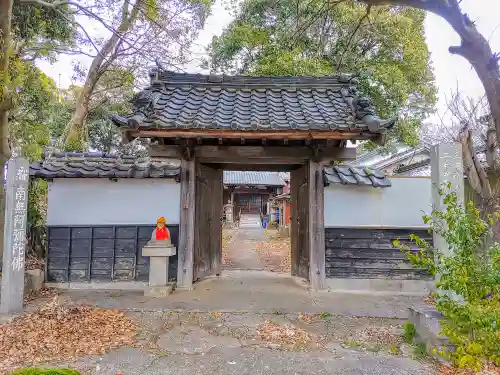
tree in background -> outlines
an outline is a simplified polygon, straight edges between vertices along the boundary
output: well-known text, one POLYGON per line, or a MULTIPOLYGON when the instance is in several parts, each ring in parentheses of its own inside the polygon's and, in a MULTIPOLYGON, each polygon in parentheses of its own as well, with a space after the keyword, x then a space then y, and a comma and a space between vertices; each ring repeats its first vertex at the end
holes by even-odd
MULTIPOLYGON (((117 113, 126 113, 131 111, 131 105, 130 101, 134 95, 134 80, 132 76, 125 85, 121 77, 122 87, 116 87, 115 75, 120 75, 119 71, 115 70, 106 72, 100 80, 89 105, 89 112, 87 118, 88 137, 87 139, 89 149, 96 150, 111 154, 144 156, 147 152, 146 146, 148 139, 137 139, 132 142, 122 143, 122 135, 118 128, 109 120, 110 116, 117 113)), ((54 117, 58 119, 53 121, 54 125, 52 129, 52 137, 56 139, 60 138, 63 133, 65 126, 71 118, 78 98, 82 90, 82 86, 72 86, 68 90, 64 90, 62 94, 62 105, 58 107, 58 112, 53 112, 54 117)), ((123 75, 127 75, 128 71, 123 71, 123 75)))
MULTIPOLYGON (((495 135, 495 127, 489 109, 488 102, 484 96, 479 99, 473 99, 469 97, 464 97, 458 90, 448 102, 448 109, 445 115, 447 119, 442 119, 440 124, 428 124, 423 131, 424 135, 431 143, 454 142, 461 142, 462 148, 464 170, 468 184, 476 195, 469 198, 480 208, 482 214, 490 214, 497 211, 499 207, 500 187, 499 181, 500 173, 500 158, 495 135)), ((494 225, 495 239, 500 238, 500 226, 494 225)))
MULTIPOLYGON (((47 130, 43 122, 46 116, 50 117, 50 106, 56 98, 55 85, 34 66, 34 60, 41 58, 54 58, 53 51, 63 47, 68 50, 73 45, 75 33, 73 26, 66 17, 62 17, 52 9, 39 5, 24 5, 17 1, 8 0, 0 2, 0 165, 4 166, 11 155, 11 147, 16 153, 26 156, 31 159, 40 157, 43 145, 48 139, 47 130)), ((38 203, 43 202, 38 192, 44 192, 44 187, 35 182, 30 188, 30 209, 27 216, 30 222, 36 221, 43 209, 38 203)), ((0 211, 0 255, 3 251, 4 202, 2 193, 0 211)), ((0 187, 3 191, 5 173, 1 173, 0 187)))
MULTIPOLYGON (((10 134, 10 145, 13 153, 25 157, 31 162, 41 159, 45 147, 49 146, 53 131, 64 126, 54 114, 58 113, 64 107, 60 99, 59 92, 54 82, 30 62, 25 62, 19 84, 20 89, 17 95, 16 106, 9 112, 10 134)), ((28 257, 35 254, 40 257, 44 256, 45 228, 45 221, 47 198, 47 182, 42 180, 34 180, 30 183, 29 192, 28 219, 28 242, 27 253, 28 257)))
MULTIPOLYGON (((409 7, 434 13, 442 18, 453 28, 460 38, 461 42, 459 46, 450 46, 448 52, 461 56, 467 60, 476 72, 483 85, 488 103, 490 120, 493 125, 492 130, 496 134, 491 134, 491 138, 495 138, 496 149, 500 143, 500 69, 499 65, 500 57, 500 53, 494 53, 488 40, 480 33, 475 24, 468 15, 463 12, 460 5, 461 0, 359 0, 368 6, 366 14, 369 14, 373 7, 391 5, 389 6, 409 7)), ((352 1, 350 0, 338 0, 341 1, 352 1)))
MULTIPOLYGON (((86 120, 92 108, 93 96, 102 94, 104 90, 109 91, 116 90, 128 86, 135 76, 145 76, 144 71, 147 66, 159 61, 166 66, 175 66, 186 62, 186 54, 192 41, 203 26, 211 4, 209 0, 108 0, 71 3, 71 13, 76 15, 78 20, 85 19, 89 22, 96 22, 107 36, 97 38, 93 37, 80 22, 74 24, 80 28, 80 44, 86 46, 92 59, 90 67, 81 72, 84 77, 83 84, 76 98, 74 111, 61 137, 61 144, 68 150, 83 150, 87 148, 88 135, 86 120), (107 78, 113 84, 99 84, 100 80, 107 78)), ((50 2, 50 6, 59 9, 58 2, 50 2)))
POLYGON ((359 74, 360 89, 372 99, 381 117, 389 117, 398 113, 401 119, 393 137, 415 146, 419 141, 418 131, 421 121, 436 103, 436 91, 424 34, 424 11, 398 7, 380 7, 366 14, 366 8, 361 4, 353 2, 314 0, 283 1, 265 0, 245 0, 238 9, 236 18, 225 30, 221 36, 214 38, 209 50, 210 58, 206 63, 213 71, 259 75, 328 75, 345 72, 359 74))

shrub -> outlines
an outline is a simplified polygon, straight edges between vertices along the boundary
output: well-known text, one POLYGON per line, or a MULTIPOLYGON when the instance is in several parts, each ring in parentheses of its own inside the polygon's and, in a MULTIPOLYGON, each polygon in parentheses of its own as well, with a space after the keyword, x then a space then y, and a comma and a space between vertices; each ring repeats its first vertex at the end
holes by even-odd
POLYGON ((416 330, 415 326, 411 323, 410 322, 406 322, 403 326, 404 331, 403 334, 403 338, 406 343, 412 343, 416 335, 416 330))
POLYGON ((81 375, 78 371, 70 369, 47 369, 29 368, 25 368, 23 369, 19 369, 10 374, 13 375, 81 375))
POLYGON ((436 298, 436 307, 445 317, 442 323, 442 333, 449 338, 450 342, 457 349, 444 354, 450 358, 455 366, 479 371, 487 359, 500 365, 500 244, 494 243, 486 251, 482 250, 485 246, 492 223, 500 217, 498 213, 482 218, 477 208, 470 202, 463 207, 458 201, 456 193, 451 192, 451 186, 447 185, 439 191, 445 206, 444 210, 434 210, 431 216, 423 216, 424 222, 429 224, 430 229, 444 238, 449 247, 450 255, 446 256, 438 249, 432 249, 429 243, 415 235, 411 235, 411 239, 416 243, 419 249, 417 253, 411 252, 397 240, 394 245, 402 250, 413 265, 426 269, 434 276, 438 275, 436 285, 439 291, 436 298))

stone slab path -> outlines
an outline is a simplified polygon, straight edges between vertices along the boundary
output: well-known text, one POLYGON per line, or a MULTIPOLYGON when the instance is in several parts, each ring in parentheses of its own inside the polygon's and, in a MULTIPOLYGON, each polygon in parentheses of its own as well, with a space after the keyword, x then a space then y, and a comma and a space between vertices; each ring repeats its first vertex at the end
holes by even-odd
POLYGON ((234 271, 226 270, 221 275, 195 284, 195 290, 191 291, 175 290, 170 296, 163 298, 145 297, 142 292, 121 290, 109 291, 85 290, 69 290, 61 294, 62 303, 79 303, 133 310, 168 311, 174 310, 193 311, 212 311, 272 313, 276 311, 290 313, 300 312, 309 313, 322 313, 327 312, 333 315, 400 318, 407 318, 409 307, 422 302, 422 297, 398 295, 368 294, 356 294, 325 292, 314 293, 309 290, 302 280, 293 278, 291 276, 264 271, 234 271))
MULTIPOLYGON (((400 338, 402 321, 389 319, 352 318, 328 316, 308 316, 292 314, 217 313, 134 312, 130 314, 140 327, 137 346, 118 349, 101 356, 83 357, 71 362, 46 365, 60 367, 69 366, 89 375, 115 375, 119 373, 126 375, 184 374, 255 375, 355 374, 360 375, 435 375, 435 367, 432 363, 417 358, 412 350, 400 350, 404 345, 400 338), (267 325, 283 327, 285 333, 290 332, 307 337, 306 344, 293 347, 272 335, 263 338, 261 333, 267 325)), ((293 340, 294 334, 289 334, 287 340, 293 340)))

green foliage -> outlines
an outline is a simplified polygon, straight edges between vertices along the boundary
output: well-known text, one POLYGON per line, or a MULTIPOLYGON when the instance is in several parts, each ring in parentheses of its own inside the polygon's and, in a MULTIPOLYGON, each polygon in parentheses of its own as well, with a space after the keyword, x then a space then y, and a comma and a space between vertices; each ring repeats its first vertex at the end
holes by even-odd
POLYGON ((445 206, 445 210, 433 210, 432 216, 424 216, 424 222, 430 225, 430 229, 444 238, 449 247, 449 255, 445 256, 439 249, 432 249, 428 243, 417 236, 411 237, 420 249, 419 253, 413 254, 396 240, 394 245, 406 252, 411 263, 416 266, 427 269, 431 274, 438 277, 436 284, 439 290, 436 299, 436 307, 446 318, 442 323, 442 332, 457 349, 452 352, 441 352, 442 356, 450 358, 457 367, 472 369, 478 371, 486 359, 500 364, 500 244, 494 244, 484 251, 491 226, 500 216, 497 212, 483 220, 479 211, 471 201, 465 207, 461 205, 455 192, 450 191, 452 185, 447 185, 439 190, 445 206))
POLYGON ((205 63, 213 70, 231 73, 241 73, 253 75, 328 75, 345 72, 359 74, 360 91, 372 98, 380 116, 386 118, 398 113, 400 117, 398 126, 391 135, 395 139, 414 145, 418 144, 421 121, 436 102, 436 88, 424 35, 424 12, 416 9, 397 7, 377 7, 372 10, 369 19, 364 18, 367 9, 358 2, 327 3, 323 0, 286 0, 278 2, 271 0, 245 0, 239 8, 235 19, 225 30, 221 36, 213 39, 210 49, 210 60, 205 63), (365 19, 356 33, 352 36, 361 19, 365 19))
POLYGON ((30 368, 27 368, 23 369, 19 369, 11 373, 11 375, 81 375, 81 373, 75 370, 69 369, 46 369, 30 368))
POLYGON ((409 322, 405 322, 403 326, 404 331, 403 334, 403 338, 406 343, 412 343, 416 335, 416 330, 415 326, 411 323, 409 322))
POLYGON ((413 346, 413 353, 416 358, 422 358, 426 356, 427 355, 425 343, 419 343, 414 345, 413 346))
MULTIPOLYGON (((53 129, 59 126, 55 120, 54 114, 61 106, 58 97, 58 91, 53 81, 42 72, 32 63, 18 60, 13 76, 17 87, 16 107, 9 114, 10 136, 13 153, 24 156, 31 162, 40 160, 45 147, 49 146, 53 129)), ((46 206, 47 182, 40 180, 35 180, 30 184, 29 193, 28 218, 29 228, 44 226, 45 222, 46 206)))
POLYGON ((18 1, 14 1, 12 16, 12 35, 14 40, 17 45, 16 57, 23 59, 29 58, 32 61, 37 58, 47 58, 51 60, 55 59, 57 51, 71 49, 75 43, 76 33, 76 26, 69 21, 73 18, 71 14, 63 15, 60 11, 68 11, 68 5, 64 5, 56 9, 36 4, 22 4, 18 1))

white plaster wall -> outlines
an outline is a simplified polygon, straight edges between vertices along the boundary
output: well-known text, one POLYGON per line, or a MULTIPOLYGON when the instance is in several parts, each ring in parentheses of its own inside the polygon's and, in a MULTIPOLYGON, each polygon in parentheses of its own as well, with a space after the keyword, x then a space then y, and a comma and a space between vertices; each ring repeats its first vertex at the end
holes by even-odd
POLYGON ((101 178, 91 179, 70 178, 72 179, 56 179, 49 183, 48 201, 47 224, 68 226, 73 225, 127 225, 154 224, 159 216, 164 216, 168 224, 179 224, 180 210, 180 184, 171 179, 120 179, 116 182, 101 178))
POLYGON ((392 186, 384 189, 378 188, 335 184, 325 187, 325 201, 324 205, 325 227, 379 227, 402 228, 427 228, 422 219, 423 214, 430 214, 432 208, 431 195, 431 179, 418 177, 414 178, 406 178, 391 178, 392 186))

